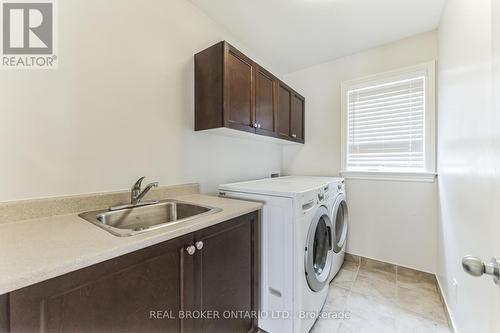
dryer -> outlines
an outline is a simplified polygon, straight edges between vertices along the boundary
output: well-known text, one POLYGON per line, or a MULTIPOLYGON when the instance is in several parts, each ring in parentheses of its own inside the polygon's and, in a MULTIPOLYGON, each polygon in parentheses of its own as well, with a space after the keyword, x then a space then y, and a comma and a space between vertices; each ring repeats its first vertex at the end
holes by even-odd
POLYGON ((311 329, 325 302, 328 291, 334 254, 332 240, 333 226, 331 218, 331 205, 327 199, 329 195, 325 191, 325 184, 314 181, 274 178, 240 183, 219 185, 219 195, 235 198, 258 201, 264 203, 261 219, 261 270, 260 293, 260 316, 258 322, 259 328, 271 333, 291 332, 296 333, 306 333, 311 329))
POLYGON ((340 269, 344 261, 347 240, 348 226, 348 208, 346 196, 345 182, 344 178, 336 177, 302 176, 287 176, 278 178, 283 182, 306 182, 315 183, 322 187, 328 209, 333 226, 331 236, 331 242, 333 250, 331 270, 329 278, 331 282, 340 269))
POLYGON ((345 183, 343 179, 340 180, 336 179, 329 183, 329 190, 331 191, 330 208, 330 217, 333 225, 331 239, 333 251, 332 265, 329 279, 332 280, 339 271, 344 261, 346 249, 348 228, 348 209, 345 188, 345 183))

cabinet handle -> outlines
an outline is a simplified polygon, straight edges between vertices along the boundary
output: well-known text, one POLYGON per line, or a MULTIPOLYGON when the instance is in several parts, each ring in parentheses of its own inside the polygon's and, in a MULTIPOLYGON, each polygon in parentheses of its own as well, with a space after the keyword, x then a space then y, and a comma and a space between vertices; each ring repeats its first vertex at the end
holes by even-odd
POLYGON ((195 246, 197 250, 201 250, 202 249, 204 245, 203 241, 197 241, 195 244, 195 246))
POLYGON ((188 246, 185 248, 187 253, 190 255, 194 255, 194 254, 196 251, 196 247, 192 245, 188 246))
POLYGON ((298 136, 295 134, 290 135, 294 138, 296 138, 298 136))

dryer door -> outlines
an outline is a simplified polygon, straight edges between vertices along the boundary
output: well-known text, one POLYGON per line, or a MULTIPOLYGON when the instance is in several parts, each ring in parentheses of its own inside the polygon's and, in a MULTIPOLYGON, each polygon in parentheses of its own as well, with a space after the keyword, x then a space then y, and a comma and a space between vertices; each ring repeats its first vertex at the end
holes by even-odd
POLYGON ((305 271, 307 281, 310 288, 314 291, 320 291, 329 283, 328 278, 332 263, 332 246, 331 242, 332 236, 332 228, 333 226, 328 214, 328 210, 323 206, 320 206, 311 223, 309 228, 305 250, 305 271))
POLYGON ((333 228, 332 239, 333 249, 335 253, 339 253, 342 249, 346 241, 347 236, 348 222, 348 211, 345 194, 342 193, 337 196, 335 203, 333 207, 332 218, 334 219, 333 224, 333 228))

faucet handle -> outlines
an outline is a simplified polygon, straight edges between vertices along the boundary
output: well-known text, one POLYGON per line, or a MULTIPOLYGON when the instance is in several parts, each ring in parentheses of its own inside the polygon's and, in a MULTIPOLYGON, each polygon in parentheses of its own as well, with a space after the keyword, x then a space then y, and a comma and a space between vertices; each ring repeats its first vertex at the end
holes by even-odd
POLYGON ((142 185, 142 181, 146 178, 145 177, 144 175, 143 177, 139 178, 136 182, 131 189, 131 198, 130 200, 132 204, 136 201, 137 198, 140 194, 142 185))
POLYGON ((133 186, 132 188, 133 192, 135 190, 139 190, 139 192, 142 186, 142 182, 146 177, 144 176, 140 178, 139 178, 133 186))

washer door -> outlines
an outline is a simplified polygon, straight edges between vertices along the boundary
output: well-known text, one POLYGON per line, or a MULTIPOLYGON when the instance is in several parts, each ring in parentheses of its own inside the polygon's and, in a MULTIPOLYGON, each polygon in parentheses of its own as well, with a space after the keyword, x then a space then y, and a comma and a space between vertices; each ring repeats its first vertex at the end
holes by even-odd
POLYGON ((328 278, 332 263, 332 246, 331 242, 332 236, 332 224, 328 215, 328 211, 324 206, 320 206, 311 223, 309 228, 305 250, 305 271, 307 281, 310 288, 314 291, 320 291, 329 283, 328 278))
POLYGON ((334 219, 333 224, 332 243, 334 252, 339 253, 342 249, 346 241, 347 236, 348 222, 348 211, 345 194, 339 194, 335 202, 333 209, 332 218, 334 219))

